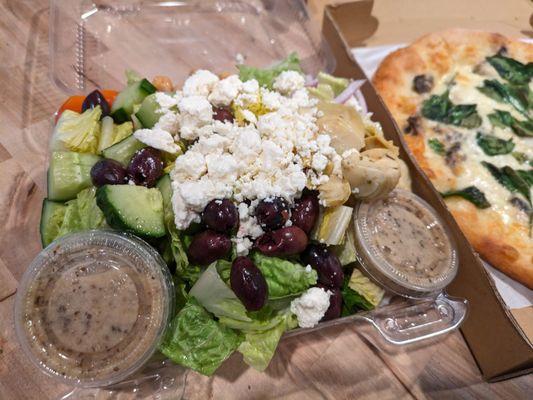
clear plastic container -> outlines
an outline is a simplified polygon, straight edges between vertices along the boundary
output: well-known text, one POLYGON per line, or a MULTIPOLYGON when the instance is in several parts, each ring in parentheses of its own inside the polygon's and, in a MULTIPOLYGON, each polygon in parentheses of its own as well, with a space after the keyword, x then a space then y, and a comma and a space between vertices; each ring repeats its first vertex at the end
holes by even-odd
POLYGON ((140 239, 132 235, 107 231, 87 231, 66 236, 54 242, 40 252, 25 272, 17 291, 14 314, 16 333, 24 351, 31 361, 46 373, 70 385, 85 387, 106 386, 124 379, 142 367, 154 353, 173 314, 174 302, 174 289, 171 276, 166 264, 152 247, 140 239))
POLYGON ((387 198, 369 202, 362 202, 357 205, 354 216, 355 235, 358 260, 363 270, 381 286, 401 296, 416 298, 435 297, 451 283, 458 271, 458 259, 456 246, 446 225, 431 206, 413 193, 397 188, 387 198))
POLYGON ((243 61, 247 64, 257 66, 266 66, 287 56, 290 52, 295 51, 299 54, 304 69, 311 74, 321 70, 332 71, 336 65, 329 49, 318 35, 313 35, 306 24, 307 19, 305 7, 301 1, 220 1, 206 0, 198 1, 108 0, 51 0, 50 40, 52 81, 67 93, 87 93, 95 88, 122 88, 125 81, 124 70, 132 69, 149 78, 158 75, 167 75, 179 86, 195 69, 207 69, 219 74, 236 72, 235 65, 243 61))
MULTIPOLYGON (((124 70, 132 69, 149 78, 158 75, 168 75, 179 87, 191 72, 197 69, 208 69, 218 73, 236 73, 235 65, 243 61, 248 65, 267 66, 285 57, 294 50, 300 55, 304 72, 313 74, 320 70, 331 72, 335 67, 335 61, 330 49, 317 31, 311 29, 303 0, 230 1, 80 0, 51 0, 50 41, 51 73, 53 82, 67 94, 86 93, 95 88, 117 89, 124 86, 124 70)), ((449 298, 445 293, 434 293, 434 298, 421 300, 395 299, 394 304, 381 307, 376 310, 322 323, 311 329, 296 329, 285 335, 292 336, 335 325, 357 321, 371 322, 385 342, 398 345, 406 344, 438 336, 457 328, 465 317, 467 309, 466 300, 449 298)), ((119 387, 109 388, 108 394, 122 393, 125 387, 133 393, 150 382, 160 382, 175 375, 175 371, 169 373, 170 364, 148 367, 119 387)), ((154 394, 160 395, 182 383, 179 378, 167 387, 154 389, 154 394)), ((92 393, 75 391, 65 398, 74 398, 92 393)))

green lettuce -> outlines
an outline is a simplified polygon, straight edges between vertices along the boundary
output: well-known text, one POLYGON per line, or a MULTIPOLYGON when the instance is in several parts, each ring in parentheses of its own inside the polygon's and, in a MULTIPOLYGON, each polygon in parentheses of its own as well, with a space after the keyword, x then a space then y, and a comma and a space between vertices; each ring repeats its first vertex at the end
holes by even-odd
POLYGON ((320 83, 315 87, 310 87, 307 89, 310 94, 314 97, 320 100, 328 101, 332 101, 335 97, 335 93, 330 85, 322 83, 320 83))
POLYGON ((355 313, 360 310, 372 310, 380 303, 384 295, 384 290, 372 282, 357 269, 354 268, 349 278, 345 277, 345 278, 342 290, 343 303, 342 316, 350 315, 355 313))
POLYGON ((90 187, 79 192, 76 198, 65 203, 66 207, 62 222, 55 239, 70 233, 87 230, 102 228, 107 226, 104 215, 96 203, 95 195, 96 191, 96 187, 90 187))
POLYGON ((347 78, 337 77, 334 76, 321 71, 317 74, 318 84, 327 85, 332 89, 334 97, 335 97, 342 93, 348 86, 350 82, 347 78))
POLYGON ((353 263, 357 260, 355 244, 355 231, 352 225, 346 230, 343 243, 339 245, 333 246, 333 250, 339 259, 339 260, 343 266, 353 263))
POLYGON ((245 339, 237 349, 243 356, 244 362, 257 370, 264 371, 268 366, 274 354, 280 339, 285 331, 295 328, 297 324, 295 316, 289 312, 286 312, 276 321, 279 322, 270 329, 256 332, 246 332, 245 339))
POLYGON ((106 226, 106 221, 103 213, 96 203, 96 187, 90 187, 79 192, 76 199, 77 203, 81 227, 85 230, 100 228, 106 226))
POLYGON ((380 287, 371 281, 357 269, 354 269, 349 280, 348 285, 351 289, 357 292, 369 302, 374 308, 378 306, 382 299, 384 295, 384 290, 380 287))
MULTIPOLYGON (((76 152, 97 154, 101 128, 100 119, 102 112, 100 105, 90 109, 88 109, 81 114, 70 110, 65 110, 62 114, 56 126, 53 141, 55 143, 60 143, 63 148, 76 152)), ((57 144, 53 144, 54 149, 59 148, 57 144)))
POLYGON ((61 237, 73 232, 82 231, 80 216, 78 210, 78 203, 76 198, 65 203, 66 207, 62 222, 57 235, 54 240, 61 237))
POLYGON ((256 79, 260 85, 271 89, 275 79, 282 71, 292 70, 302 72, 300 65, 300 61, 297 53, 293 52, 285 59, 269 68, 264 69, 243 65, 238 65, 239 73, 239 78, 243 81, 247 81, 252 79, 256 79))
POLYGON ((292 262, 288 260, 266 256, 260 253, 254 253, 252 257, 254 263, 261 271, 267 283, 269 292, 268 299, 277 299, 302 293, 311 286, 315 285, 317 281, 317 273, 314 269, 308 270, 300 264, 292 262))
POLYGON ((224 282, 228 283, 230 279, 231 270, 232 262, 228 261, 229 260, 219 259, 221 260, 217 260, 216 265, 217 271, 220 277, 224 282))
POLYGON ((223 316, 219 318, 219 322, 230 328, 240 330, 244 332, 250 332, 270 330, 281 322, 285 310, 278 312, 273 308, 266 304, 261 310, 254 312, 245 312, 244 316, 248 319, 246 320, 242 317, 237 319, 223 316))
POLYGON ((237 332, 218 323, 194 298, 190 298, 182 309, 174 318, 167 329, 163 340, 159 347, 160 351, 174 362, 208 376, 212 375, 222 363, 236 350, 243 340, 242 335, 237 332))
POLYGON ((173 258, 176 263, 176 273, 182 275, 184 271, 188 268, 189 264, 187 254, 181 236, 174 223, 173 214, 170 218, 165 217, 165 222, 169 236, 169 240, 170 248, 173 258))
POLYGON ((234 293, 220 277, 216 266, 217 262, 214 262, 203 272, 188 294, 195 297, 204 308, 219 318, 226 317, 242 321, 252 321, 246 314, 246 310, 244 306, 234 293))

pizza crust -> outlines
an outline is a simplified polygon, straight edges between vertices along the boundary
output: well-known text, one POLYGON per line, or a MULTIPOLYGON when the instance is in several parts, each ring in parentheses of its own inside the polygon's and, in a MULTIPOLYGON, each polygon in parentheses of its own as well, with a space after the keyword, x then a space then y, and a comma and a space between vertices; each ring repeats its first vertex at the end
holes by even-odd
MULTIPOLYGON (((374 75, 373 82, 378 92, 386 103, 404 135, 405 140, 410 150, 427 176, 438 187, 453 187, 455 176, 450 170, 437 162, 426 158, 426 139, 425 130, 429 129, 423 118, 415 119, 410 117, 417 113, 421 103, 426 97, 414 91, 412 85, 415 76, 429 73, 438 79, 444 76, 458 65, 479 65, 484 61, 486 56, 497 53, 504 46, 509 56, 524 63, 533 62, 533 45, 517 40, 508 39, 500 34, 459 29, 454 29, 423 36, 408 47, 397 50, 386 57, 374 75)), ((452 197, 445 200, 450 210, 473 247, 482 257, 504 273, 533 289, 533 239, 529 236, 528 227, 519 222, 504 223, 501 215, 490 209, 480 210, 469 202, 459 197, 452 197)))

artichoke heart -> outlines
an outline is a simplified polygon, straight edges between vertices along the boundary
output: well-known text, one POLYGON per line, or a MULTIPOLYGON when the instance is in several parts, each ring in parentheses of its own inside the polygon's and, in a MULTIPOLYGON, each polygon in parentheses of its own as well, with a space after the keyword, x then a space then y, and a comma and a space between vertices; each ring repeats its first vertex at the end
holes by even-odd
POLYGON ((367 150, 378 148, 387 149, 391 151, 395 157, 399 157, 399 148, 395 146, 393 142, 389 140, 386 140, 383 136, 379 135, 375 135, 371 136, 367 136, 365 139, 365 145, 364 149, 367 150))
POLYGON ((397 187, 398 187, 405 190, 412 191, 411 187, 412 183, 409 170, 407 165, 403 160, 399 159, 398 160, 400 167, 401 174, 397 187))
POLYGON ((319 131, 327 133, 331 138, 331 146, 340 154, 349 149, 361 150, 365 145, 365 125, 359 113, 352 107, 347 105, 328 102, 320 102, 317 108, 323 113, 317 120, 319 131))
POLYGON ((349 182, 335 175, 331 175, 328 181, 322 184, 318 187, 320 199, 326 207, 336 207, 343 204, 347 201, 351 194, 351 190, 349 182))
POLYGON ((360 153, 352 152, 342 161, 343 175, 349 183, 355 198, 369 200, 384 197, 397 185, 400 178, 400 165, 397 158, 390 150, 382 148, 374 148, 360 153))

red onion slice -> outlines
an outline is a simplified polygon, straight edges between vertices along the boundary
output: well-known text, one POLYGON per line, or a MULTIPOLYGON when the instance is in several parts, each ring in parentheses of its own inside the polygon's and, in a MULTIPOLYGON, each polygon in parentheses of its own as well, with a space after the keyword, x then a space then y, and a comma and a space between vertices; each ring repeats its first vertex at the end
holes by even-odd
POLYGON ((316 87, 318 84, 318 79, 309 74, 308 73, 305 77, 305 86, 308 87, 316 87))
POLYGON ((351 82, 344 91, 339 94, 334 100, 335 103, 339 103, 342 104, 346 102, 366 81, 367 80, 356 80, 352 82, 351 82))
POLYGON ((368 112, 368 108, 364 97, 361 91, 362 90, 357 90, 354 94, 355 98, 359 104, 364 114, 367 114, 368 112))

